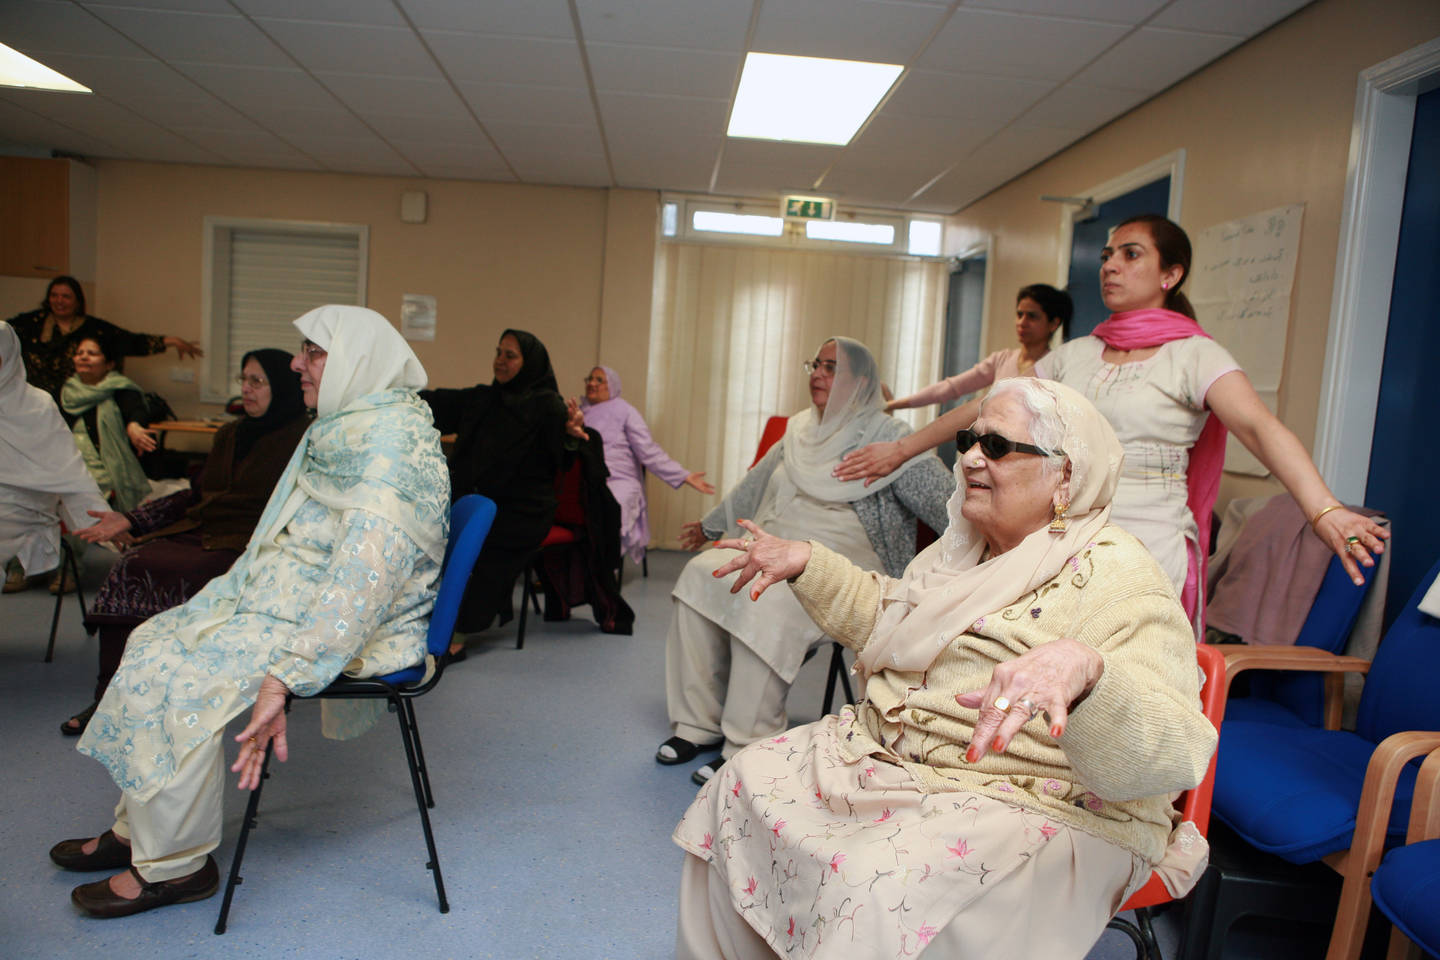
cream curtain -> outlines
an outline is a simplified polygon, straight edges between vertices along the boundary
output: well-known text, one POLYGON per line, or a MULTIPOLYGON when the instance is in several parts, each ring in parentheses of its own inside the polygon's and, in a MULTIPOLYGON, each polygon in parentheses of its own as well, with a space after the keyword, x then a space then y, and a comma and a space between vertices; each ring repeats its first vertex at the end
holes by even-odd
MULTIPOLYGON (((645 416, 658 443, 690 470, 703 470, 720 493, 707 498, 685 486, 673 493, 651 477, 648 495, 653 546, 675 546, 682 523, 700 518, 749 468, 768 417, 792 414, 808 403, 808 378, 801 366, 827 337, 844 334, 865 343, 876 355, 884 380, 900 396, 939 379, 948 273, 945 262, 725 245, 661 243, 657 252, 645 416)), ((921 413, 903 411, 913 426, 921 413)))

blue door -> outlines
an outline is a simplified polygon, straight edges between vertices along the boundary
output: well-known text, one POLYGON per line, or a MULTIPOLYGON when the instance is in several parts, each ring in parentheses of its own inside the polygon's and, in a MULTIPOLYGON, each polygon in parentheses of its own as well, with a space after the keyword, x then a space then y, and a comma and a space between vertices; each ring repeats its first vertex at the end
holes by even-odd
POLYGON ((1440 301, 1440 134, 1440 90, 1417 97, 1413 133, 1366 493, 1365 504, 1389 514, 1394 532, 1385 627, 1400 610, 1440 554, 1440 513, 1435 506, 1435 486, 1440 464, 1440 447, 1435 441, 1436 395, 1431 392, 1432 363, 1440 356, 1440 327, 1433 312, 1440 301))
POLYGON ((1074 302, 1075 312, 1065 340, 1088 335, 1109 315, 1100 297, 1099 278, 1100 253, 1107 241, 1110 229, 1129 217, 1145 214, 1167 215, 1171 180, 1167 176, 1100 204, 1095 216, 1084 221, 1076 221, 1073 228, 1068 290, 1074 302))
MULTIPOLYGON (((942 377, 949 377, 965 371, 978 362, 981 329, 984 323, 983 308, 987 265, 985 256, 976 256, 961 261, 950 275, 949 282, 942 377)), ((953 469, 956 454, 954 440, 950 438, 935 450, 945 464, 953 469)), ((938 416, 961 404, 966 398, 961 398, 941 404, 938 416)))

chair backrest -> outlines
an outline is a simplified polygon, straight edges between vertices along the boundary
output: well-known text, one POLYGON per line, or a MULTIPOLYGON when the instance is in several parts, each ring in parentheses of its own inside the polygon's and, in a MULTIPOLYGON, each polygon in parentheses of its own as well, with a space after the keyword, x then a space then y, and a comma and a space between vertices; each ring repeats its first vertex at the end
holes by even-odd
POLYGON ((557 498, 557 508, 552 524, 571 527, 583 527, 585 523, 585 512, 582 491, 582 472, 580 458, 576 457, 570 467, 557 475, 555 482, 555 490, 557 498))
POLYGON ((1440 730, 1440 699, 1434 692, 1435 682, 1440 676, 1440 620, 1419 610, 1418 606, 1430 586, 1440 574, 1439 561, 1423 579, 1380 643, 1371 668, 1366 676, 1356 721, 1356 734, 1376 744, 1393 733, 1408 730, 1440 730))
MULTIPOLYGON (((1200 693, 1202 711, 1219 733, 1225 709, 1225 660, 1219 650, 1206 644, 1196 644, 1197 659, 1206 679, 1200 693)), ((1217 751, 1211 758, 1204 778, 1200 784, 1185 793, 1178 803, 1185 819, 1194 822, 1201 834, 1207 834, 1215 779, 1217 751)))
POLYGON ((450 529, 437 597, 430 617, 427 638, 428 652, 436 657, 445 653, 449 646, 467 583, 496 515, 496 504, 490 499, 477 493, 460 497, 451 507, 450 529))
POLYGON ((784 435, 788 422, 788 418, 779 415, 770 417, 767 421, 757 448, 757 452, 750 466, 752 467, 759 462, 773 445, 784 435))
MULTIPOLYGON (((1310 611, 1296 639, 1296 646, 1311 646, 1333 653, 1342 653, 1371 584, 1375 568, 1360 567, 1366 586, 1356 588, 1337 555, 1330 560, 1310 611)), ((1313 672, 1279 671, 1257 671, 1249 674, 1251 695, 1280 703, 1308 724, 1318 727, 1323 723, 1324 705, 1323 676, 1313 672)))

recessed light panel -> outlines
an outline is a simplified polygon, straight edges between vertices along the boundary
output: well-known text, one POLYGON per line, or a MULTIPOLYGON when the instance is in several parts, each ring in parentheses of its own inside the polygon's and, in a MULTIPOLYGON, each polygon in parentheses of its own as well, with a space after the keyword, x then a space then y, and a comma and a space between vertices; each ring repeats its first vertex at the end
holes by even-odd
POLYGON ((904 69, 900 65, 755 53, 747 55, 728 131, 730 137, 839 145, 848 143, 904 69))
POLYGON ((0 86, 65 92, 92 93, 90 89, 72 80, 44 65, 7 46, 0 44, 0 86))

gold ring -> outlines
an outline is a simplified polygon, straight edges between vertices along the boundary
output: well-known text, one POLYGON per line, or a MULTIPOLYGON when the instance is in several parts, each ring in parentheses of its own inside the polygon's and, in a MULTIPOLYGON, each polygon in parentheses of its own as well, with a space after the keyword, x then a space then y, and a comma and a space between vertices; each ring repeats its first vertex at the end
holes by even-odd
POLYGON ((1006 696, 1000 696, 993 702, 993 706, 997 709, 1003 712, 1008 712, 1011 706, 1011 701, 1006 696))

